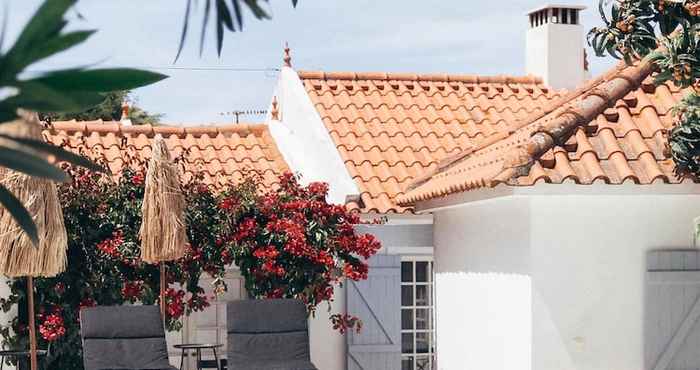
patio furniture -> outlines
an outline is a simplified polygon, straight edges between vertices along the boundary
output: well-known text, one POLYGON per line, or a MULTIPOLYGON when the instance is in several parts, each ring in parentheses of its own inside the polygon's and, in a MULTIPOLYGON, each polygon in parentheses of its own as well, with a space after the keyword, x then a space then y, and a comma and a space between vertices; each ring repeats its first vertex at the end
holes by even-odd
POLYGON ((227 310, 228 370, 318 370, 310 361, 309 339, 306 306, 298 300, 284 299, 272 300, 245 300, 228 302, 227 310))
POLYGON ((224 346, 221 344, 180 344, 173 346, 174 348, 181 349, 181 353, 180 370, 184 370, 184 359, 187 355, 187 351, 194 351, 196 354, 196 366, 197 370, 201 370, 204 368, 202 364, 203 364, 201 353, 203 349, 211 350, 213 351, 215 367, 217 370, 221 370, 221 364, 217 353, 217 349, 224 346))
POLYGON ((158 306, 101 306, 82 309, 80 316, 84 363, 85 370, 130 369, 143 369, 176 370, 169 362, 165 331, 158 306))
MULTIPOLYGON (((31 350, 0 350, 0 370, 2 370, 4 366, 6 357, 9 358, 16 358, 18 361, 23 358, 30 358, 31 350)), ((38 357, 43 357, 48 354, 48 350, 37 350, 36 353, 38 357)))

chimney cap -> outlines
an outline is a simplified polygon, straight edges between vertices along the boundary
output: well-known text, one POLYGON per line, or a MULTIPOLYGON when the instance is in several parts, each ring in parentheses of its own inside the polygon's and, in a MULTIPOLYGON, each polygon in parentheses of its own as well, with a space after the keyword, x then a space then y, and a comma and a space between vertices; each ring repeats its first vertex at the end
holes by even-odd
POLYGON ((587 6, 582 5, 564 4, 546 4, 533 9, 527 12, 526 15, 530 15, 541 11, 544 10, 552 8, 559 8, 570 9, 579 10, 579 11, 587 9, 587 6))

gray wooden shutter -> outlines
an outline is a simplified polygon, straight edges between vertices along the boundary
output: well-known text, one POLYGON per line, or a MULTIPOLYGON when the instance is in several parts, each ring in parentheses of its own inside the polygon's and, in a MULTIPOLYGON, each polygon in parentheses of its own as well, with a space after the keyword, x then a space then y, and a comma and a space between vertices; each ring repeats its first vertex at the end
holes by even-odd
POLYGON ((645 316, 645 369, 658 370, 700 369, 700 324, 697 320, 700 316, 700 253, 697 249, 683 251, 653 251, 648 254, 648 266, 645 316))
POLYGON ((400 277, 401 261, 400 256, 392 255, 376 255, 369 260, 369 274, 367 280, 356 282, 350 281, 347 286, 347 312, 360 318, 363 322, 363 329, 359 334, 352 332, 347 335, 347 370, 399 370, 401 365, 400 300, 400 277))

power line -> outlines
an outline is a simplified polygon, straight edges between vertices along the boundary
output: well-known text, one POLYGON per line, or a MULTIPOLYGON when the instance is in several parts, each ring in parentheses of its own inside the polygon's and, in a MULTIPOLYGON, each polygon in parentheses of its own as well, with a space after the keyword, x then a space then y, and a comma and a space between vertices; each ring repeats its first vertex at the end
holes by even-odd
MULTIPOLYGON (((132 65, 130 66, 119 66, 121 67, 141 69, 160 70, 173 70, 196 71, 217 71, 240 72, 254 72, 275 73, 280 72, 280 68, 250 68, 228 67, 200 67, 178 66, 147 66, 149 65, 137 66, 132 65)), ((29 73, 47 73, 52 72, 52 70, 30 70, 29 73)))
POLYGON ((223 71, 246 72, 278 72, 281 70, 278 68, 248 68, 226 67, 189 67, 167 66, 132 66, 131 68, 151 69, 158 70, 180 70, 203 71, 223 71))

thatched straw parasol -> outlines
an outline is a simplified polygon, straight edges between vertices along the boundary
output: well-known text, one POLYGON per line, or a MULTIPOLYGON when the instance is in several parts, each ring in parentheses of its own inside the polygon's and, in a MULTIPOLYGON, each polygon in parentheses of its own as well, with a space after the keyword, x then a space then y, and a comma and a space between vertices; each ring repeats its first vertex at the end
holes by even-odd
MULTIPOLYGON (((28 316, 30 335, 30 361, 32 370, 37 370, 37 349, 34 306, 33 277, 53 277, 65 270, 66 264, 67 236, 62 212, 57 193, 56 185, 50 180, 37 178, 2 167, 0 167, 0 182, 21 201, 32 216, 37 228, 39 244, 34 245, 28 235, 23 232, 8 211, 4 207, 0 207, 0 273, 12 278, 27 277, 28 316)), ((26 138, 41 139, 41 128, 36 113, 22 113, 22 119, 0 125, 0 133, 26 138)), ((12 141, 0 140, 3 146, 19 149, 12 141)))
POLYGON ((141 256, 144 261, 150 263, 160 263, 160 302, 163 319, 165 319, 166 269, 164 262, 179 259, 184 255, 187 242, 188 243, 185 224, 185 197, 181 190, 177 165, 172 161, 164 139, 157 134, 152 147, 152 153, 145 182, 145 190, 142 208, 142 224, 140 229, 141 249, 141 256))

